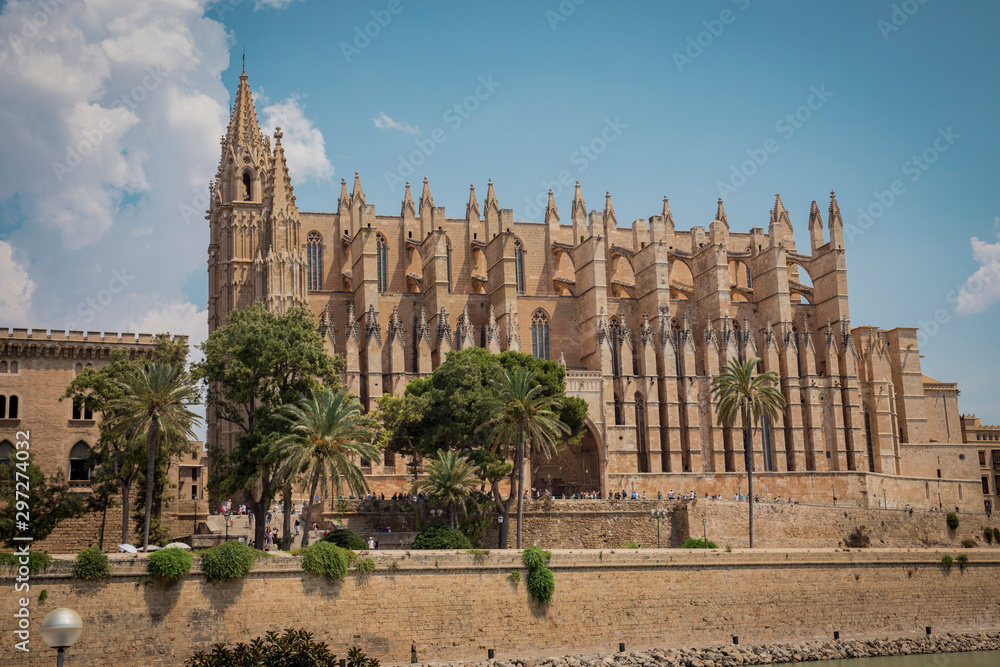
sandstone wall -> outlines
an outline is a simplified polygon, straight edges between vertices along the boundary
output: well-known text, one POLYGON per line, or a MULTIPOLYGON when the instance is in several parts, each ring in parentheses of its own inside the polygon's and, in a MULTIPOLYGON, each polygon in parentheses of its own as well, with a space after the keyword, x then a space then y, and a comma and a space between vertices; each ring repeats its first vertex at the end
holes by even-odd
POLYGON ((553 604, 541 609, 530 600, 523 583, 515 585, 505 579, 512 569, 524 571, 517 552, 491 552, 486 563, 476 564, 472 555, 458 552, 376 552, 378 570, 362 578, 353 573, 337 585, 301 571, 298 558, 265 558, 244 581, 209 584, 197 572, 168 587, 146 581, 144 561, 136 557, 115 565, 113 578, 95 583, 70 580, 67 563, 31 580, 31 654, 12 651, 16 599, 9 576, 0 581, 7 592, 0 598, 0 631, 4 665, 51 665, 54 655, 41 641, 38 628, 44 614, 60 605, 78 610, 85 623, 83 638, 68 652, 67 661, 75 665, 179 665, 195 650, 208 650, 214 642, 247 640, 271 630, 302 626, 329 643, 340 657, 354 644, 385 662, 408 662, 410 641, 416 642, 421 660, 484 658, 489 647, 497 650, 497 657, 614 651, 622 641, 630 648, 729 644, 734 635, 744 642, 830 638, 835 630, 844 638, 920 635, 928 625, 937 633, 1000 628, 1000 553, 973 552, 968 567, 946 571, 939 565, 943 552, 863 551, 606 551, 556 551, 550 563, 557 584, 553 604), (49 591, 45 603, 36 602, 41 589, 49 591))

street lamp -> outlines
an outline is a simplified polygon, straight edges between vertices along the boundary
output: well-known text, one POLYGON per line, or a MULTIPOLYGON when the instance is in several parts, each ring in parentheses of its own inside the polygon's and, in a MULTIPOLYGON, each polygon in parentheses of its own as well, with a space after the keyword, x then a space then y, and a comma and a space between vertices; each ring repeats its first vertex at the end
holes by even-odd
POLYGON ((706 549, 708 544, 707 537, 707 519, 703 519, 703 543, 705 546, 706 549))
POLYGON ((658 509, 654 509, 650 510, 651 518, 648 520, 655 521, 657 525, 657 549, 661 548, 660 531, 660 521, 667 518, 667 510, 662 508, 658 509))
POLYGON ((833 504, 835 508, 836 504, 835 485, 831 485, 831 487, 833 498, 833 504))
POLYGON ((57 608, 45 616, 41 625, 41 632, 43 640, 51 647, 57 649, 58 656, 57 661, 58 667, 63 667, 64 649, 70 647, 80 638, 83 628, 82 619, 76 611, 68 608, 57 608))

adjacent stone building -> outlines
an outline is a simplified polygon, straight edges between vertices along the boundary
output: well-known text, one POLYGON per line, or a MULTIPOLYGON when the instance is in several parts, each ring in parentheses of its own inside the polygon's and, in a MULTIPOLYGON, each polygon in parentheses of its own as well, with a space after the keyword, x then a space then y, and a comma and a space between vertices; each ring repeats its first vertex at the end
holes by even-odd
MULTIPOLYGON (((778 195, 763 227, 734 231, 720 199, 708 224, 685 230, 676 225, 666 197, 653 215, 621 227, 608 192, 600 209, 588 210, 578 183, 567 215, 561 215, 550 192, 544 223, 515 222, 512 210, 502 208, 491 180, 481 203, 472 185, 463 217, 450 217, 435 202, 426 178, 416 199, 408 183, 398 208, 385 215, 368 203, 358 173, 350 189, 343 180, 336 213, 299 212, 278 131, 273 144, 259 129, 246 73, 242 73, 216 179, 210 186, 209 330, 222 326, 227 313, 261 301, 276 312, 301 303, 312 309, 329 350, 345 356, 347 384, 369 409, 383 393, 400 393, 411 378, 427 376, 451 351, 478 345, 492 351, 518 350, 565 365, 568 392, 586 399, 591 410, 584 442, 555 461, 531 462, 532 485, 558 493, 625 490, 653 495, 670 490, 733 494, 744 479, 744 438, 741 430, 719 427, 710 394, 709 381, 730 358, 761 357, 761 369, 777 371, 788 404, 780 418, 753 434, 753 460, 771 494, 871 505, 916 504, 981 508, 976 450, 962 442, 956 387, 922 376, 916 327, 851 326, 842 215, 833 192, 824 213, 814 201, 806 218, 809 246, 797 248, 791 216, 778 195)), ((404 468, 389 453, 383 461, 369 462, 372 486, 389 494, 407 484, 404 468)), ((233 435, 209 414, 208 444, 229 442, 233 435)))
POLYGON ((988 513, 1000 506, 1000 425, 987 425, 981 424, 980 419, 974 415, 961 415, 961 428, 964 442, 975 445, 978 449, 978 458, 984 505, 988 513))

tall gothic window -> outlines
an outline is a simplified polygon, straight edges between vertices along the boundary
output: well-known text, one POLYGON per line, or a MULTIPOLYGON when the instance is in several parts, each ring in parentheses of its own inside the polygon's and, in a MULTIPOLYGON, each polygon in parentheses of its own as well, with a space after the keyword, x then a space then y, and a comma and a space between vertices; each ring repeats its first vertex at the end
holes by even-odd
POLYGON ((515 239, 515 263, 517 290, 518 294, 524 294, 525 290, 524 267, 524 254, 523 247, 519 239, 515 239))
POLYGON ((381 234, 377 234, 376 240, 377 260, 378 292, 384 292, 388 291, 387 269, 387 239, 381 234))
POLYGON ((613 376, 617 377, 621 375, 621 370, 620 347, 622 339, 622 334, 620 322, 617 318, 612 318, 609 323, 609 339, 611 347, 611 355, 613 376))
POLYGON ((746 273, 747 285, 748 289, 753 287, 753 280, 751 271, 749 265, 745 265, 746 269, 746 273))
POLYGON ((446 246, 446 266, 448 293, 452 293, 452 246, 449 239, 446 246))
POLYGON ((245 171, 242 178, 243 192, 243 201, 252 201, 252 180, 249 172, 245 171))
POLYGON ((550 358, 549 331, 549 319, 547 315, 543 310, 539 309, 533 314, 531 327, 532 343, 532 354, 535 358, 547 360, 550 358))
POLYGON ((638 392, 635 397, 635 411, 637 435, 638 465, 638 470, 640 473, 649 472, 649 463, 647 451, 647 438, 644 399, 638 392))
POLYGON ((322 289, 322 238, 319 233, 315 231, 310 231, 307 237, 307 290, 317 291, 322 289))
POLYGON ((765 471, 774 471, 772 431, 770 419, 765 413, 762 417, 762 428, 763 466, 765 471))
POLYGON ((797 365, 797 370, 799 378, 803 377, 802 354, 800 336, 797 330, 795 330, 794 335, 795 350, 797 365))
POLYGON ((870 413, 867 406, 864 407, 864 418, 869 466, 869 472, 875 472, 875 463, 870 413))

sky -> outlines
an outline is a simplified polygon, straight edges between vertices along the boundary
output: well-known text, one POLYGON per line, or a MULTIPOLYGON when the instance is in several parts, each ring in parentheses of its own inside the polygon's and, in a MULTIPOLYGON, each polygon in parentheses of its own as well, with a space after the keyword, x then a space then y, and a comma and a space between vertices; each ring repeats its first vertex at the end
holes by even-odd
POLYGON ((359 171, 368 202, 381 214, 398 215, 404 182, 429 179, 435 203, 462 218, 470 183, 481 197, 492 178, 501 207, 513 209, 517 220, 541 221, 549 187, 566 220, 576 179, 591 209, 610 191, 620 225, 658 213, 667 195, 679 229, 710 224, 721 196, 733 231, 766 226, 776 192, 789 210, 799 248, 808 248, 807 216, 813 199, 825 213, 832 188, 844 214, 852 325, 919 326, 923 371, 938 380, 959 382, 961 410, 1000 424, 1000 369, 995 344, 1000 323, 1000 76, 1000 4, 981 1, 910 0, 638 2, 547 0, 528 2, 249 0, 54 0, 0 3, 0 326, 185 333, 196 343, 206 336, 208 226, 203 216, 244 54, 262 128, 280 127, 300 211, 335 211, 341 180, 359 171))

